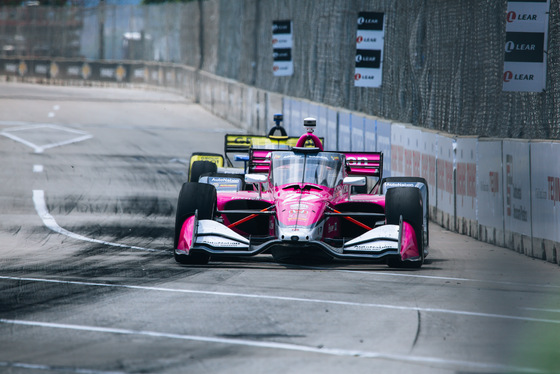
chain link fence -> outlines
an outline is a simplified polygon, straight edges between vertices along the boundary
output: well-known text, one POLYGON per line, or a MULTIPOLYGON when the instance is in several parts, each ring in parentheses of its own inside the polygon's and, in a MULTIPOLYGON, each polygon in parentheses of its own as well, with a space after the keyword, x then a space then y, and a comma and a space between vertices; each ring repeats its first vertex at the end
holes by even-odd
POLYGON ((507 0, 323 0, 311 1, 289 0, 202 0, 190 2, 143 6, 52 7, 0 7, 0 57, 21 56, 80 58, 86 60, 134 60, 171 62, 185 65, 271 91, 453 134, 508 138, 560 139, 560 61, 560 29, 559 0, 551 0, 549 22, 547 90, 541 93, 503 92, 502 85, 507 0), (361 11, 384 12, 386 19, 382 88, 354 88, 354 78, 357 14, 361 11), (293 24, 293 55, 294 75, 285 77, 274 77, 272 69, 272 20, 291 20, 293 24))

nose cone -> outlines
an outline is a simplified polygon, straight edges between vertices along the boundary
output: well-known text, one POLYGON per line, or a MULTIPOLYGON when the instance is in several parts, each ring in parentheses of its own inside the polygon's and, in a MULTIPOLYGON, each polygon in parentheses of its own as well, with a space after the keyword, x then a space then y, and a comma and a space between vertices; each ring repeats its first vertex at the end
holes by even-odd
POLYGON ((279 226, 277 234, 279 239, 284 241, 291 242, 294 244, 307 242, 311 240, 316 240, 317 236, 314 228, 300 228, 296 226, 279 226))
POLYGON ((322 217, 325 210, 328 197, 326 194, 318 192, 317 193, 301 192, 301 190, 293 190, 289 191, 282 191, 279 196, 276 202, 277 206, 277 216, 279 223, 286 227, 292 226, 303 227, 310 227, 316 224, 322 217))
POLYGON ((323 214, 326 208, 326 204, 328 200, 328 195, 319 191, 315 191, 311 192, 299 190, 281 191, 277 203, 277 214, 278 222, 276 235, 279 239, 296 244, 320 239, 322 236, 323 219, 323 214))

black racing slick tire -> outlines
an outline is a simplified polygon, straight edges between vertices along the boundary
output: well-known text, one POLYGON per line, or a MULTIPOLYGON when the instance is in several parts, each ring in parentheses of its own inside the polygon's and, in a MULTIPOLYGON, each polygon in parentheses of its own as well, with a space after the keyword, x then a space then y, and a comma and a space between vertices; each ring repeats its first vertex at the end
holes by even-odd
MULTIPOLYGON (((180 233, 183 225, 187 218, 195 214, 195 211, 198 211, 198 219, 213 219, 215 215, 217 200, 216 190, 213 185, 207 184, 189 182, 185 182, 180 191, 177 205, 175 225, 174 244, 174 249, 178 246, 180 233)), ((210 256, 204 253, 194 253, 189 255, 179 254, 174 250, 174 258, 178 262, 184 264, 207 264, 209 260, 210 256)))
POLYGON ((208 161, 194 161, 189 172, 189 182, 198 182, 201 175, 208 173, 213 173, 217 172, 217 166, 215 163, 208 161))
POLYGON ((381 190, 383 190, 383 185, 386 183, 420 183, 424 185, 426 189, 426 192, 424 198, 424 208, 426 215, 424 223, 424 245, 427 246, 429 245, 429 223, 430 219, 429 204, 429 189, 428 184, 425 178, 419 177, 406 177, 402 176, 400 177, 387 177, 382 179, 381 184, 381 190))
POLYGON ((415 232, 420 254, 420 260, 416 261, 403 261, 399 258, 390 257, 387 261, 388 266, 402 268, 420 268, 424 260, 423 235, 423 213, 422 198, 420 190, 415 187, 395 187, 388 190, 386 194, 385 209, 387 224, 394 224, 399 225, 401 215, 404 222, 408 222, 413 228, 415 232))

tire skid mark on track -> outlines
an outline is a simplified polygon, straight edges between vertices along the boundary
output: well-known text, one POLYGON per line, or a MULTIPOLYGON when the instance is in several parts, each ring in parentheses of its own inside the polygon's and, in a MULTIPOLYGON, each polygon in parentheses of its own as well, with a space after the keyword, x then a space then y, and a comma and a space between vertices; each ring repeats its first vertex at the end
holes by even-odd
POLYGON ((18 369, 37 370, 53 372, 54 371, 71 373, 88 374, 124 374, 127 372, 117 371, 104 371, 89 369, 79 368, 60 366, 44 365, 40 364, 34 364, 18 362, 0 362, 0 367, 5 367, 7 368, 18 369))
POLYGON ((66 194, 61 202, 49 212, 55 214, 67 215, 74 212, 81 213, 103 213, 126 214, 131 215, 140 214, 146 217, 155 216, 169 217, 174 216, 174 204, 177 201, 172 202, 169 198, 158 197, 147 195, 144 196, 140 195, 114 196, 109 198, 104 196, 96 196, 91 200, 84 200, 88 197, 83 194, 66 194))
MULTIPOLYGON (((357 270, 344 270, 326 267, 291 265, 299 268, 314 270, 324 270, 349 273, 353 274, 362 275, 384 276, 417 278, 437 280, 468 282, 475 282, 486 283, 510 286, 517 286, 543 288, 560 289, 560 285, 542 284, 534 284, 506 281, 487 281, 469 278, 453 277, 437 276, 414 274, 387 272, 376 272, 357 270)), ((46 226, 52 230, 61 234, 80 240, 100 244, 125 248, 154 252, 168 253, 169 251, 120 244, 108 242, 86 237, 82 235, 76 234, 60 227, 54 218, 49 212, 46 206, 44 195, 44 191, 40 190, 33 190, 33 198, 36 210, 46 226)), ((278 266, 278 263, 273 264, 278 266)))
POLYGON ((45 198, 43 190, 33 190, 33 200, 36 211, 46 227, 53 231, 77 240, 100 244, 117 247, 152 252, 168 253, 168 250, 162 250, 114 243, 91 238, 78 234, 72 232, 60 227, 54 218, 49 212, 46 205, 45 198))
POLYGON ((216 296, 246 298, 251 299, 260 299, 309 303, 375 308, 408 311, 448 314, 486 318, 491 318, 553 324, 560 324, 560 320, 554 319, 547 319, 490 313, 477 312, 435 308, 429 308, 414 306, 404 306, 385 304, 352 302, 331 300, 291 297, 287 296, 277 296, 258 294, 251 294, 211 291, 207 291, 145 286, 88 282, 47 279, 24 277, 0 276, 0 279, 22 281, 52 283, 100 287, 108 287, 149 291, 168 292, 216 296))
MULTIPOLYGON (((33 190, 33 198, 36 210, 45 225, 50 229, 56 232, 78 240, 105 245, 151 252, 168 253, 167 250, 154 249, 109 242, 91 238, 71 232, 59 226, 54 218, 47 209, 43 190, 33 190)), ((517 286, 543 288, 560 289, 560 286, 548 284, 531 284, 507 281, 486 281, 475 279, 456 277, 435 276, 414 274, 398 273, 376 272, 356 270, 347 270, 335 269, 327 267, 305 266, 296 266, 300 268, 315 270, 325 270, 363 275, 402 277, 418 278, 438 280, 487 283, 504 285, 509 286, 517 286)))
POLYGON ((258 341, 252 340, 226 338, 180 334, 153 331, 80 325, 33 321, 0 319, 0 323, 12 325, 49 328, 99 333, 103 333, 173 339, 209 343, 234 345, 267 349, 284 350, 304 352, 343 357, 379 359, 417 364, 445 366, 461 369, 496 370, 509 372, 530 373, 543 373, 545 372, 534 368, 521 367, 490 363, 455 360, 435 357, 415 356, 383 353, 379 352, 333 348, 318 347, 287 343, 258 341))
POLYGON ((420 336, 422 323, 421 314, 420 310, 418 310, 417 313, 417 330, 412 344, 411 345, 410 352, 412 352, 418 341, 420 336))
POLYGON ((554 309, 540 308, 528 307, 524 307, 520 309, 523 309, 533 311, 543 312, 552 313, 560 313, 560 309, 554 309))

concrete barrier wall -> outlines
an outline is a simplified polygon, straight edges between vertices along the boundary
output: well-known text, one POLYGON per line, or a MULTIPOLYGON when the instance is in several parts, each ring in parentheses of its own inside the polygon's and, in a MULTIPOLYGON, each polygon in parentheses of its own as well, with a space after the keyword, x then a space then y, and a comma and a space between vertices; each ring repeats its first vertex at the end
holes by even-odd
POLYGON ((540 142, 532 142, 530 147, 531 155, 531 192, 533 257, 541 258, 554 263, 560 263, 559 254, 560 247, 558 243, 560 243, 560 163, 556 160, 560 160, 560 143, 540 142), (554 160, 551 162, 545 162, 548 160, 554 160))
POLYGON ((477 143, 477 157, 476 161, 477 169, 477 173, 476 177, 477 183, 476 189, 478 234, 480 240, 501 246, 505 246, 504 217, 504 203, 502 161, 502 154, 503 142, 499 139, 479 139, 477 143))
POLYGON ((455 189, 456 229, 457 232, 473 237, 478 238, 477 211, 476 188, 476 174, 477 166, 476 162, 477 152, 477 138, 471 137, 456 138, 455 167, 455 189))
POLYGON ((430 214, 433 221, 450 230, 493 244, 506 247, 529 256, 559 264, 560 234, 560 162, 560 142, 553 141, 500 139, 455 136, 414 127, 410 125, 325 106, 318 104, 310 106, 308 101, 285 97, 284 102, 286 125, 291 134, 299 134, 304 117, 316 115, 319 129, 323 125, 328 130, 325 136, 328 149, 375 150, 384 152, 384 176, 420 176, 427 180, 429 187, 430 214))
POLYGON ((0 63, 0 76, 4 80, 14 80, 48 84, 85 85, 145 86, 177 92, 195 101, 216 115, 249 132, 264 134, 273 126, 272 117, 274 113, 283 113, 287 132, 292 136, 302 133, 303 118, 311 116, 318 118, 317 134, 325 138, 326 150, 380 151, 384 153, 384 176, 420 176, 427 180, 429 188, 430 213, 432 220, 446 228, 493 244, 510 248, 526 255, 559 264, 560 234, 560 162, 560 142, 463 137, 417 128, 412 126, 296 98, 283 96, 184 66, 152 63, 99 63, 78 61, 2 59, 0 63))
POLYGON ((532 235, 531 192, 530 143, 526 141, 510 140, 504 140, 502 151, 502 171, 504 178, 503 195, 504 193, 504 215, 505 245, 519 252, 532 256, 532 248, 531 239, 532 235))

